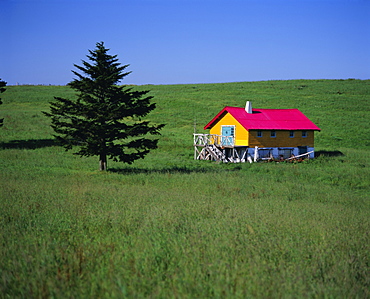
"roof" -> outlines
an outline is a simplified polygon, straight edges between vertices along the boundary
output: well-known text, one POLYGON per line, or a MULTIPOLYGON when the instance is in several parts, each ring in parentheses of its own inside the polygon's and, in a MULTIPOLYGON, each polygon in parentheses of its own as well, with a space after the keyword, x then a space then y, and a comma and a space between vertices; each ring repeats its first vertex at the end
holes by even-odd
POLYGON ((211 129, 226 113, 230 113, 246 130, 315 130, 319 131, 322 130, 318 127, 310 120, 298 109, 252 109, 252 113, 247 113, 244 108, 232 107, 227 106, 216 115, 203 129, 211 129))

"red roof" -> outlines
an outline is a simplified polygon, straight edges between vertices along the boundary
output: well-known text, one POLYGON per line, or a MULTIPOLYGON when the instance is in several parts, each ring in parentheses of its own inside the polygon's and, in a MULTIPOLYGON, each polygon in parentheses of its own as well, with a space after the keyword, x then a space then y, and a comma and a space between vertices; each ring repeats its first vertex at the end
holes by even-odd
POLYGON ((322 130, 311 121, 298 109, 252 109, 252 113, 247 113, 244 108, 232 107, 227 106, 216 115, 203 129, 211 129, 226 113, 230 113, 246 130, 315 130, 319 131, 322 130))

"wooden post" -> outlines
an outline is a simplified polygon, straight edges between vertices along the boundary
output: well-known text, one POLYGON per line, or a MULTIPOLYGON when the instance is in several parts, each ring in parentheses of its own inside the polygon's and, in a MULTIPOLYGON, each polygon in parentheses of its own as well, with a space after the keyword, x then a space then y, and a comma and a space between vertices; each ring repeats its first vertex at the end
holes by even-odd
POLYGON ((254 162, 257 162, 258 156, 258 146, 255 146, 254 158, 254 162))

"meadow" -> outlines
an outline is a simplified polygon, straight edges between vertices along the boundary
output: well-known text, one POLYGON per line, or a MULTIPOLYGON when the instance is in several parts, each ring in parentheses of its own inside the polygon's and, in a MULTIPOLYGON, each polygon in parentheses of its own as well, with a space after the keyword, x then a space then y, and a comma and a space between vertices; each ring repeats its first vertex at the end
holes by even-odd
POLYGON ((49 119, 43 116, 54 96, 74 98, 74 91, 65 86, 9 86, 1 96, 0 117, 5 119, 0 132, 0 298, 94 298, 370 298, 370 126, 370 80, 344 80, 299 80, 212 84, 131 86, 136 89, 150 90, 157 107, 147 118, 155 123, 165 123, 158 149, 131 165, 108 161, 109 172, 98 172, 98 157, 80 158, 54 144, 49 119), (298 108, 323 130, 315 134, 315 148, 319 157, 302 163, 258 163, 226 164, 194 160, 193 132, 203 133, 203 127, 225 106, 244 106, 248 99, 255 108, 298 108))

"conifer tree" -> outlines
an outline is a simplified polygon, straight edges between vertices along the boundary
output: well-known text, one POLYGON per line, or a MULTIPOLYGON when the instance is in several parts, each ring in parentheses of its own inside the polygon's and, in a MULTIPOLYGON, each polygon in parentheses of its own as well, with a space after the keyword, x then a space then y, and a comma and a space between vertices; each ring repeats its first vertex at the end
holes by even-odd
MULTIPOLYGON (((8 82, 2 81, 0 78, 0 93, 3 93, 6 89, 5 87, 7 83, 8 82)), ((5 119, 1 118, 0 121, 0 127, 3 126, 3 120, 5 119)), ((0 105, 2 104, 1 97, 0 99, 0 105)))
POLYGON ((77 77, 67 85, 77 91, 77 99, 67 99, 59 97, 54 97, 55 101, 50 103, 50 113, 44 112, 46 116, 50 117, 52 122, 51 126, 57 134, 53 136, 68 150, 77 147, 78 151, 73 153, 81 156, 99 156, 99 170, 107 170, 107 158, 130 164, 136 160, 144 157, 153 149, 157 148, 158 139, 151 138, 147 135, 160 135, 159 131, 164 125, 154 125, 147 121, 140 120, 156 107, 155 103, 151 103, 152 96, 147 95, 148 91, 137 91, 130 87, 117 85, 118 82, 130 73, 123 71, 130 65, 122 65, 118 62, 117 55, 108 55, 109 49, 105 48, 104 42, 96 43, 96 50, 89 50, 88 59, 92 62, 82 61, 82 66, 73 64, 80 72, 72 71, 77 77))

